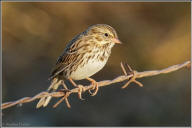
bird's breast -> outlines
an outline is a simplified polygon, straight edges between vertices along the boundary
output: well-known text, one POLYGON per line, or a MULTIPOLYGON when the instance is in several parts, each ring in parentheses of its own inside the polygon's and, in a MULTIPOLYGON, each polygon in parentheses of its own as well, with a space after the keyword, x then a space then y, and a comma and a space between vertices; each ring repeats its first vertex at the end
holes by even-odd
POLYGON ((93 75, 102 69, 105 65, 108 59, 109 55, 107 56, 103 53, 99 52, 101 53, 97 53, 93 54, 90 56, 90 54, 87 54, 85 55, 82 63, 78 65, 78 66, 72 73, 71 71, 70 78, 71 78, 75 80, 79 80, 84 79, 93 75))

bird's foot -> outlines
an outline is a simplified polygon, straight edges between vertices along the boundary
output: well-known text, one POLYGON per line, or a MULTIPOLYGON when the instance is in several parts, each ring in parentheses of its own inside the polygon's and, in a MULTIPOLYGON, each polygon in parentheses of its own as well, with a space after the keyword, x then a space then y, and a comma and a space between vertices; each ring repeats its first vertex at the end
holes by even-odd
POLYGON ((93 87, 92 89, 88 90, 91 95, 91 96, 95 96, 97 93, 99 88, 98 84, 94 79, 90 78, 85 78, 88 80, 92 83, 93 87), (96 90, 93 92, 91 92, 91 90, 96 90))
POLYGON ((78 95, 79 99, 84 100, 84 98, 82 98, 82 92, 86 91, 85 90, 84 86, 83 85, 79 85, 77 86, 79 90, 78 91, 78 95))
POLYGON ((80 85, 77 85, 70 77, 69 80, 71 82, 73 86, 78 88, 78 95, 79 99, 84 100, 82 97, 82 92, 86 91, 85 90, 84 86, 80 85))

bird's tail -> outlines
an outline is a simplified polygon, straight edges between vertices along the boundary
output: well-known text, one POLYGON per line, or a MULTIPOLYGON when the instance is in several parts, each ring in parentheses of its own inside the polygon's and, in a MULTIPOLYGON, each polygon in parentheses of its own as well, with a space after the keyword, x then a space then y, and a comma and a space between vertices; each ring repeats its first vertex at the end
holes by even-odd
MULTIPOLYGON (((47 90, 49 91, 47 92, 52 92, 56 91, 61 83, 61 80, 58 80, 58 78, 54 78, 53 80, 52 78, 51 84, 47 90)), ((46 97, 42 97, 39 101, 36 106, 36 108, 39 108, 43 106, 44 107, 46 107, 50 101, 52 97, 50 96, 46 97)))

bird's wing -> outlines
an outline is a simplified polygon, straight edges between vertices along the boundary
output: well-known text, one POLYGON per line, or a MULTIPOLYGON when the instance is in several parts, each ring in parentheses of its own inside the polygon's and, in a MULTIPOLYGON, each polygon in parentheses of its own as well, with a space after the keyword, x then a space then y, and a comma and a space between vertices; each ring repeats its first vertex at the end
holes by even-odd
POLYGON ((86 44, 84 44, 80 45, 80 41, 81 42, 83 38, 81 34, 79 34, 70 41, 64 50, 63 54, 59 57, 54 68, 53 69, 50 76, 50 79, 52 79, 58 75, 66 69, 66 68, 75 63, 78 61, 76 55, 77 57, 77 53, 84 47, 88 45, 86 44))

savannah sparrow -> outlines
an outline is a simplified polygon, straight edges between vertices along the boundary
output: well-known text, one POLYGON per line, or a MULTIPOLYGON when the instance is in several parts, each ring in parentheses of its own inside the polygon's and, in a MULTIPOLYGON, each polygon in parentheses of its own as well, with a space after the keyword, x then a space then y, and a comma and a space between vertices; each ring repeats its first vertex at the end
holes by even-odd
MULTIPOLYGON (((61 83, 57 82, 61 80, 68 79, 74 86, 78 87, 74 81, 72 80, 79 80, 86 79, 90 81, 94 86, 94 88, 92 88, 96 91, 91 94, 94 95, 96 94, 98 90, 98 85, 96 81, 89 77, 93 75, 102 69, 106 63, 111 53, 111 50, 115 43, 119 44, 121 43, 119 40, 116 32, 115 29, 108 25, 104 24, 98 24, 88 27, 88 29, 76 36, 69 42, 64 50, 63 54, 59 57, 53 70, 51 74, 50 78, 52 81, 52 83, 48 90, 51 91, 49 90, 55 91, 61 83)), ((41 98, 38 104, 37 103, 37 108, 38 108, 42 106, 46 107, 49 102, 51 98, 52 97, 47 97, 49 98, 41 98)), ((80 90, 80 85, 79 88, 80 90)))

